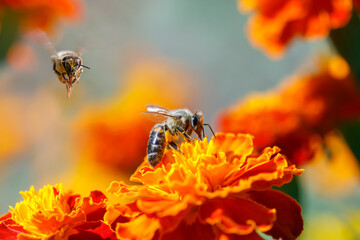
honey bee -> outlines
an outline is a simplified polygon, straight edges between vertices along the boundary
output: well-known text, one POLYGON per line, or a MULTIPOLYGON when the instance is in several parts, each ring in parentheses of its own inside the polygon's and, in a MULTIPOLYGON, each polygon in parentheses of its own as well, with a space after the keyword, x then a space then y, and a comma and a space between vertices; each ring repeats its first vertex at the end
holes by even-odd
POLYGON ((151 119, 161 123, 156 124, 151 130, 147 146, 147 156, 150 166, 155 167, 160 162, 164 153, 166 147, 169 147, 178 151, 180 151, 179 147, 176 143, 181 137, 187 141, 191 141, 191 135, 194 131, 201 140, 205 135, 203 126, 208 126, 214 136, 215 135, 210 125, 202 122, 204 121, 204 117, 203 112, 197 111, 193 114, 189 109, 182 109, 171 110, 155 105, 147 105, 147 111, 142 113, 148 113, 151 119))
POLYGON ((79 83, 80 77, 82 73, 84 68, 90 69, 90 68, 82 64, 82 59, 79 53, 68 50, 64 51, 60 51, 52 55, 53 70, 58 77, 61 83, 66 84, 67 94, 69 98, 72 93, 72 87, 74 83, 79 83))
POLYGON ((66 50, 57 52, 51 42, 44 31, 39 30, 34 32, 37 34, 39 39, 45 46, 51 55, 52 66, 53 70, 58 77, 60 82, 66 85, 68 99, 72 93, 72 88, 74 83, 79 83, 80 77, 82 73, 84 68, 90 69, 90 68, 82 64, 82 60, 81 55, 79 50, 75 51, 66 50))

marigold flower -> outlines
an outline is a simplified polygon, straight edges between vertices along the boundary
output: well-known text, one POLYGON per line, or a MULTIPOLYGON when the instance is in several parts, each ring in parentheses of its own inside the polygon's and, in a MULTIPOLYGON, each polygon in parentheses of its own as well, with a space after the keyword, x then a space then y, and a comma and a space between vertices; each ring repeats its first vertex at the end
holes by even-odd
POLYGON ((306 39, 311 39, 328 36, 331 29, 339 28, 345 26, 348 22, 352 14, 353 4, 353 0, 327 0, 323 1, 285 0, 277 0, 273 1, 269 0, 257 0, 253 1, 245 0, 238 0, 240 12, 254 11, 254 14, 249 22, 247 31, 250 39, 253 45, 263 50, 268 54, 272 56, 276 56, 282 54, 285 48, 294 38, 299 36, 306 39))
POLYGON ((20 192, 24 199, 22 202, 17 203, 14 208, 10 207, 11 211, 0 218, 0 239, 30 239, 34 240, 39 239, 89 239, 90 236, 93 239, 116 239, 115 234, 110 227, 102 221, 106 208, 105 202, 107 198, 99 191, 92 191, 89 197, 81 197, 78 195, 74 195, 63 189, 62 184, 57 184, 54 186, 48 185, 36 192, 33 186, 29 191, 20 192))
POLYGON ((294 77, 284 85, 272 92, 265 94, 255 94, 222 112, 219 117, 219 121, 221 130, 226 132, 241 133, 249 133, 255 136, 254 143, 255 148, 259 150, 270 145, 275 145, 280 147, 284 153, 295 165, 302 164, 310 160, 313 155, 312 143, 329 131, 335 128, 339 124, 346 121, 351 120, 360 116, 360 92, 354 78, 350 73, 346 62, 338 57, 322 62, 322 69, 318 73, 294 77))
POLYGON ((41 1, 13 0, 0 0, 0 12, 9 9, 19 13, 20 17, 20 28, 24 30, 30 30, 40 28, 46 31, 52 30, 56 23, 66 20, 74 21, 78 21, 82 17, 83 13, 84 5, 81 0, 63 0, 41 1))
POLYGON ((301 215, 301 208, 294 199, 279 191, 270 189, 274 186, 280 186, 291 181, 294 174, 301 175, 302 170, 297 169, 293 166, 289 166, 284 156, 278 153, 280 148, 267 148, 260 154, 254 154, 253 149, 252 136, 243 134, 230 134, 220 133, 208 143, 206 138, 202 141, 186 142, 180 145, 181 152, 167 149, 162 160, 155 168, 150 167, 146 158, 130 179, 143 185, 127 185, 122 182, 113 182, 107 191, 119 197, 121 203, 110 205, 104 218, 106 222, 116 228, 117 238, 133 239, 261 239, 256 231, 270 235, 277 239, 294 239, 302 233, 303 221, 301 215))

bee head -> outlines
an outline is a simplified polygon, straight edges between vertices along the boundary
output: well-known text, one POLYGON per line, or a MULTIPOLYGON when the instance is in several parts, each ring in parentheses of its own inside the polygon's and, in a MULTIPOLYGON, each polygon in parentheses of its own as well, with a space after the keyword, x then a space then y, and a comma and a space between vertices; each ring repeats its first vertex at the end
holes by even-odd
POLYGON ((202 112, 201 111, 197 111, 191 118, 191 122, 190 123, 193 130, 195 131, 199 138, 200 139, 202 140, 203 124, 204 117, 202 112))
MULTIPOLYGON (((69 80, 72 80, 74 76, 78 70, 81 66, 81 60, 79 57, 73 56, 65 56, 61 61, 62 64, 65 70, 67 75, 68 75, 69 80)), ((73 82, 68 82, 71 83, 73 82)))

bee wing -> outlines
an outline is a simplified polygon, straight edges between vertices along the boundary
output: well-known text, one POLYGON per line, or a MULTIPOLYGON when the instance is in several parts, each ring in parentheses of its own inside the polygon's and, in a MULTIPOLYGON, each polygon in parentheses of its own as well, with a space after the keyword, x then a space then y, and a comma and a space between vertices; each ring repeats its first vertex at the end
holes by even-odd
POLYGON ((165 121, 168 117, 177 118, 179 117, 177 117, 169 114, 169 110, 163 107, 156 105, 146 105, 148 111, 145 111, 141 113, 145 113, 147 118, 155 122, 161 122, 165 121))
POLYGON ((55 49, 48 36, 43 30, 38 29, 31 31, 31 36, 42 45, 43 45, 52 56, 56 56, 57 55, 57 51, 55 49))
POLYGON ((147 118, 152 121, 157 123, 164 122, 168 117, 172 117, 173 116, 161 113, 152 112, 145 111, 141 113, 144 113, 147 118))
POLYGON ((146 105, 146 107, 148 112, 161 113, 167 114, 169 111, 169 110, 163 107, 158 105, 150 104, 151 105, 146 105))
POLYGON ((79 39, 76 46, 76 50, 74 51, 79 55, 77 56, 82 56, 84 53, 88 48, 88 46, 86 46, 86 44, 84 36, 80 36, 80 41, 79 39))

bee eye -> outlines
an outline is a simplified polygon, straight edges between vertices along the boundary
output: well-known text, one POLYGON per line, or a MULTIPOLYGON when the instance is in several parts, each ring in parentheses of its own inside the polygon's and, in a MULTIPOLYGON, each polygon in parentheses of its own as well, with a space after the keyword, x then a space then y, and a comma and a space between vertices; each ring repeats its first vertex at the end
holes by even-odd
POLYGON ((76 58, 75 61, 75 66, 77 66, 81 65, 81 60, 78 58, 76 58))
POLYGON ((192 116, 191 120, 191 124, 193 128, 194 127, 198 124, 198 120, 197 116, 192 116))

